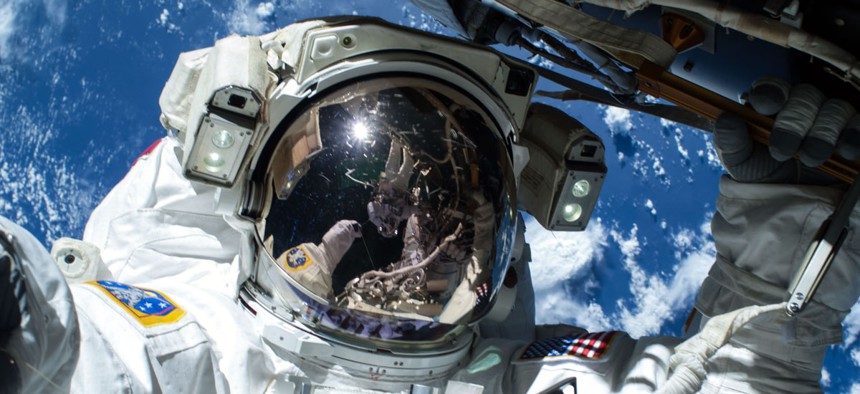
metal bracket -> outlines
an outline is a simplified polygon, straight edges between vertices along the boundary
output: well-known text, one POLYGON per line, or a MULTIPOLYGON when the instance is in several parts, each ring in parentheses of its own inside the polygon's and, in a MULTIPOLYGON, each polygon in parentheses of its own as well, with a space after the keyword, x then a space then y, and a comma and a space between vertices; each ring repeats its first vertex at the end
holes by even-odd
POLYGON ((847 234, 850 217, 860 197, 860 176, 859 174, 844 195, 837 208, 833 213, 822 225, 806 253, 803 262, 795 276, 789 289, 785 313, 790 317, 793 317, 800 313, 811 300, 839 250, 847 234))

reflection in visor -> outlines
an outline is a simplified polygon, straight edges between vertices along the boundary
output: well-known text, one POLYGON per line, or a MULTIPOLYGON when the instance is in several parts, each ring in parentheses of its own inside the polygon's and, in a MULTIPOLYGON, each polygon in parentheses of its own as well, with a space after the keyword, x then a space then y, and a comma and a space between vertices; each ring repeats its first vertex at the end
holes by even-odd
POLYGON ((349 333, 361 338, 404 341, 435 341, 443 338, 445 334, 449 333, 452 327, 446 324, 425 320, 402 318, 390 315, 379 315, 355 311, 347 308, 329 306, 316 304, 311 300, 308 304, 306 319, 310 321, 318 320, 320 327, 336 331, 349 333))
POLYGON ((463 323, 475 317, 472 313, 479 301, 483 304, 504 275, 510 256, 514 223, 511 216, 512 179, 508 157, 499 132, 482 108, 457 90, 436 82, 403 77, 356 83, 326 96, 291 125, 274 153, 270 176, 275 196, 265 223, 266 250, 273 256, 282 256, 300 245, 311 268, 274 264, 307 290, 330 302, 327 306, 309 297, 300 297, 309 312, 324 325, 353 335, 386 338, 410 337, 413 330, 423 336, 435 331, 439 323, 463 323), (355 223, 355 232, 335 231, 338 222, 355 223), (379 314, 402 320, 396 325, 380 323, 379 314), (302 169, 300 181, 295 183, 297 169, 302 169), (320 275, 331 275, 330 280, 318 281, 320 275))
MULTIPOLYGON (((394 341, 431 343, 445 341, 448 334, 456 333, 457 326, 421 319, 402 317, 391 314, 375 314, 332 305, 307 294, 271 260, 271 256, 263 254, 260 259, 267 260, 268 264, 263 265, 258 273, 259 278, 265 278, 272 288, 261 287, 266 292, 272 292, 276 300, 296 306, 288 319, 298 318, 306 325, 334 334, 346 334, 354 340, 383 341, 394 341)), ((252 292, 258 298, 261 294, 257 292, 252 292)), ((265 301, 266 297, 256 301, 265 301)), ((278 311, 279 307, 272 310, 278 311)))

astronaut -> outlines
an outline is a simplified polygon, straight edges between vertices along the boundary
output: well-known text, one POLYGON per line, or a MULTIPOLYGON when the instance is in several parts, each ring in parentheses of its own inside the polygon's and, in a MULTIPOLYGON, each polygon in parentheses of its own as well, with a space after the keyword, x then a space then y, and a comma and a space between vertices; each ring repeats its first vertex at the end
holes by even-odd
POLYGON ((795 185, 800 167, 793 161, 777 162, 748 138, 744 124, 727 115, 717 123, 716 144, 731 177, 723 178, 713 229, 718 255, 696 305, 703 316, 702 332, 685 341, 669 337, 632 338, 623 332, 588 333, 572 326, 534 326, 534 305, 517 211, 517 179, 529 161, 529 150, 516 141, 525 124, 535 76, 530 66, 485 49, 359 17, 301 22, 259 37, 227 37, 210 48, 182 54, 161 96, 162 122, 170 132, 143 155, 92 214, 82 239, 48 255, 31 235, 6 219, 0 220, 2 248, 0 321, 4 386, 26 392, 445 392, 449 393, 638 392, 816 392, 826 346, 840 341, 840 323, 860 292, 857 233, 850 233, 817 295, 803 313, 793 318, 767 305, 779 303, 805 248, 842 194, 838 187, 795 185), (374 231, 362 231, 363 223, 373 223, 374 231), (77 275, 64 277, 57 265, 77 275))
POLYGON ((390 149, 384 172, 381 175, 375 187, 374 197, 367 205, 369 220, 377 226, 378 230, 383 236, 390 237, 396 236, 400 223, 413 215, 420 213, 420 209, 414 204, 413 199, 408 192, 408 185, 412 174, 414 162, 411 155, 396 140, 392 140, 390 149))

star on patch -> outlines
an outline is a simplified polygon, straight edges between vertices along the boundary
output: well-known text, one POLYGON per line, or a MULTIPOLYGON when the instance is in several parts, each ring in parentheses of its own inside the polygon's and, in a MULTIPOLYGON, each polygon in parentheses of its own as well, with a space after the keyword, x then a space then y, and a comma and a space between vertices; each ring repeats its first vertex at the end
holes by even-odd
POLYGON ((87 283, 100 289, 105 293, 144 326, 148 327, 153 325, 176 322, 185 314, 184 310, 177 305, 165 295, 157 291, 146 289, 111 281, 98 281, 87 283))
POLYGON ((164 316, 176 309, 173 303, 166 300, 160 293, 120 283, 108 281, 98 281, 97 283, 119 300, 132 309, 144 315, 151 315, 164 316))

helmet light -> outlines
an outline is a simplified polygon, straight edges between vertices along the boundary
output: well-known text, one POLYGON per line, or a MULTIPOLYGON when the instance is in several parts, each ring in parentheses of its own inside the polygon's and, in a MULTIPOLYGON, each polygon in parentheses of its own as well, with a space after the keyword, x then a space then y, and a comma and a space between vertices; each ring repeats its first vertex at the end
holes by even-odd
POLYGON ((250 144, 251 138, 257 126, 256 115, 260 106, 254 94, 244 89, 230 86, 216 91, 208 107, 208 111, 202 118, 197 137, 188 157, 185 173, 189 178, 222 186, 231 187, 235 181, 250 144))
POLYGON ((573 196, 577 198, 581 198, 585 197, 589 194, 590 190, 590 183, 585 179, 581 179, 576 181, 571 189, 573 196))
POLYGON ((604 163, 604 147, 602 141, 583 125, 560 110, 537 103, 530 108, 524 129, 521 135, 521 144, 529 150, 529 161, 520 178, 519 200, 523 207, 547 229, 559 231, 580 231, 585 229, 595 207, 607 169, 604 163))

